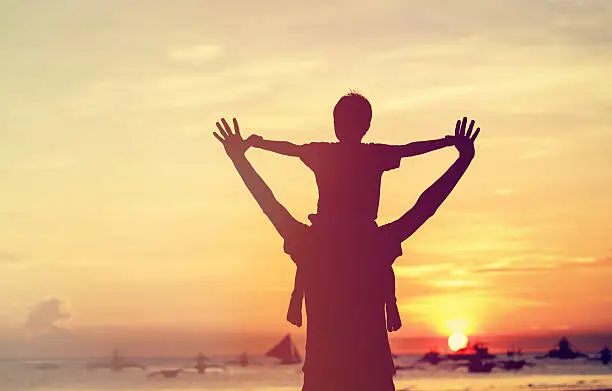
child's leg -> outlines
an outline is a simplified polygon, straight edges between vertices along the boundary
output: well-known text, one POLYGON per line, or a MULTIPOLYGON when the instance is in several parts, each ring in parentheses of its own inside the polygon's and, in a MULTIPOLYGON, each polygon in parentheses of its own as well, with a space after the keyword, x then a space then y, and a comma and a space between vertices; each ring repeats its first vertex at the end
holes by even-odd
POLYGON ((393 269, 391 265, 389 265, 384 277, 385 281, 385 303, 387 319, 387 330, 390 332, 396 331, 400 329, 402 325, 400 316, 395 295, 395 277, 393 269))
POLYGON ((293 292, 292 292, 289 306, 287 314, 287 321, 300 328, 302 324, 302 304, 304 293, 304 286, 303 275, 298 266, 296 272, 293 292))

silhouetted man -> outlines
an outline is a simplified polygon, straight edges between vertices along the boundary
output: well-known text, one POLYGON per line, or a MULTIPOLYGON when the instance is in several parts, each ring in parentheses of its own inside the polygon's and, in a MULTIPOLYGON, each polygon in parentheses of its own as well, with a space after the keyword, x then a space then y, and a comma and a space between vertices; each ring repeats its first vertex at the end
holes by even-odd
POLYGON ((414 207, 397 220, 378 228, 379 237, 371 248, 355 245, 332 233, 321 235, 311 231, 310 227, 296 220, 279 202, 246 158, 245 153, 249 146, 241 136, 236 118, 233 131, 224 119, 217 124, 220 134, 213 134, 221 142, 247 187, 285 242, 285 250, 306 274, 305 294, 307 321, 307 336, 303 391, 389 391, 394 389, 393 376, 395 371, 388 340, 385 321, 383 272, 388 264, 401 254, 401 243, 410 236, 427 220, 432 216, 454 188, 474 157, 474 142, 479 132, 477 128, 472 136, 473 120, 466 133, 467 117, 456 123, 454 142, 460 156, 444 174, 420 196, 414 207))

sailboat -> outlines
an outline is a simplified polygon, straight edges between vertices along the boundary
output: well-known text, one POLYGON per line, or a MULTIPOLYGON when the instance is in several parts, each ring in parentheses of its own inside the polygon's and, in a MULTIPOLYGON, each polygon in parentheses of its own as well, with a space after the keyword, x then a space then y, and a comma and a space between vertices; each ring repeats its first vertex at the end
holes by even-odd
POLYGON ((281 341, 267 352, 265 354, 266 356, 281 359, 280 364, 285 365, 289 365, 301 363, 302 359, 300 355, 289 334, 287 334, 281 341))

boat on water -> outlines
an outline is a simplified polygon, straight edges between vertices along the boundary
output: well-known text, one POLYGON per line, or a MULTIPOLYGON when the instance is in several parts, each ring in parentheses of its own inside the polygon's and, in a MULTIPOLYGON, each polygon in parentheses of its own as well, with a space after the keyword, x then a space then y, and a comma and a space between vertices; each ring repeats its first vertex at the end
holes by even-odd
POLYGON ((161 375, 162 376, 166 378, 174 378, 178 376, 178 374, 182 372, 182 369, 175 369, 171 370, 162 370, 153 372, 147 375, 147 377, 153 377, 161 375))
POLYGON ((611 352, 607 345, 599 352, 599 356, 589 358, 589 361, 599 361, 604 365, 606 365, 611 362, 611 352))
POLYGON ((572 348, 572 345, 565 336, 561 338, 556 347, 550 350, 544 355, 534 357, 537 359, 554 358, 563 360, 581 358, 590 358, 587 354, 580 352, 576 348, 572 348))
POLYGON ((430 352, 425 353, 422 357, 418 359, 411 365, 406 366, 402 365, 395 365, 395 371, 404 370, 410 370, 414 369, 423 370, 425 369, 417 364, 424 363, 428 363, 432 365, 436 365, 445 359, 439 352, 432 350, 428 351, 430 352))
POLYGON ((418 359, 417 362, 426 362, 432 365, 436 365, 441 362, 445 360, 445 359, 439 352, 432 350, 431 350, 418 359))
POLYGON ((201 354, 203 353, 199 353, 196 357, 196 364, 194 365, 194 369, 196 369, 198 373, 202 374, 203 373, 204 373, 210 362, 209 358, 203 355, 201 354))
POLYGON ((521 348, 515 349, 513 345, 512 348, 507 350, 506 355, 508 356, 506 357, 522 356, 522 350, 521 348))
POLYGON ((478 358, 474 358, 469 361, 470 362, 457 364, 453 365, 453 370, 459 367, 467 367, 469 373, 490 373, 497 365, 495 362, 487 361, 478 358))
POLYGON ((196 363, 193 368, 196 369, 199 374, 203 374, 209 369, 225 370, 225 365, 214 364, 207 356, 202 355, 202 353, 200 353, 195 357, 196 363))
POLYGON ((473 373, 490 373, 492 370, 496 365, 496 363, 492 362, 483 362, 480 360, 473 360, 468 363, 468 372, 473 373))
POLYGON ((238 364, 243 367, 244 367, 248 366, 249 362, 249 361, 248 357, 246 353, 244 353, 239 357, 238 364))
POLYGON ((280 359, 280 365, 290 365, 302 363, 302 359, 296 347, 291 338, 290 334, 287 334, 278 344, 265 353, 266 356, 275 358, 280 359))
POLYGON ((448 354, 443 358, 454 361, 469 360, 485 360, 494 359, 498 356, 488 353, 488 347, 483 343, 475 343, 475 344, 456 351, 455 353, 448 354))
POLYGON ((238 359, 227 362, 227 364, 240 365, 238 366, 245 367, 249 365, 249 360, 248 355, 244 351, 238 358, 238 359))
POLYGON ((607 365, 611 360, 611 352, 609 348, 608 350, 607 344, 600 352, 600 361, 605 365, 607 365))
POLYGON ((521 369, 526 366, 535 366, 535 364, 527 362, 526 360, 508 360, 504 361, 498 361, 496 366, 500 367, 505 370, 510 371, 517 371, 521 369))
POLYGON ((113 353, 113 357, 107 362, 91 362, 86 364, 86 368, 89 370, 100 369, 109 369, 115 372, 121 371, 128 368, 138 368, 144 370, 147 368, 145 366, 136 362, 127 361, 122 357, 119 354, 118 350, 116 348, 113 353))

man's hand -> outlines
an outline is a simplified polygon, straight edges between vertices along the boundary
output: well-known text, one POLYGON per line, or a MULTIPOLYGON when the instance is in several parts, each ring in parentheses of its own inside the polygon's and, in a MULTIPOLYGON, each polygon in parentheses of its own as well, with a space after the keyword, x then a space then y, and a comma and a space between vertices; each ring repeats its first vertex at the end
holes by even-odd
POLYGON ((234 130, 233 134, 231 128, 224 117, 221 120, 223 127, 218 121, 216 124, 220 134, 213 132, 213 134, 223 145, 228 156, 232 159, 236 157, 244 156, 244 154, 251 145, 242 138, 237 120, 233 117, 234 130))
POLYGON ((474 142, 480 132, 480 128, 478 128, 472 133, 474 127, 475 121, 471 120, 468 130, 466 131, 467 118, 465 116, 462 120, 458 120, 456 124, 455 133, 453 137, 454 139, 454 144, 456 148, 459 152, 461 156, 472 158, 475 153, 474 146, 474 142))

